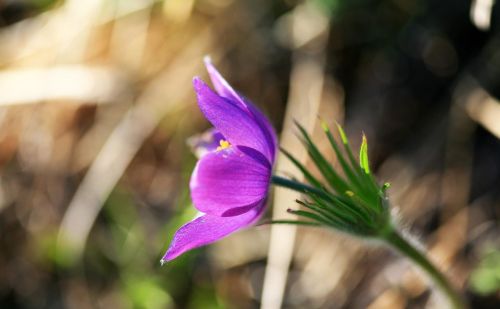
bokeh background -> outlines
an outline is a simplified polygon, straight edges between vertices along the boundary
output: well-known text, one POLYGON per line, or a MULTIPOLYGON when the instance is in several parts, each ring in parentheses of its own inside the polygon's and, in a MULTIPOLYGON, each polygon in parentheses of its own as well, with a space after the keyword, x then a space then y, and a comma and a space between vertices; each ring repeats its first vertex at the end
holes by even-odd
MULTIPOLYGON (((368 136, 372 165, 379 180, 391 182, 390 195, 402 226, 411 232, 467 298, 473 308, 500 308, 500 286, 500 2, 492 0, 309 0, 84 0, 0 0, 0 308, 257 308, 264 304, 281 304, 285 308, 443 308, 443 303, 419 273, 395 253, 331 231, 301 228, 294 233, 278 233, 269 242, 273 227, 265 224, 240 232, 211 246, 192 251, 162 268, 159 261, 176 229, 193 216, 187 184, 196 159, 185 140, 209 127, 197 107, 190 79, 197 74, 208 79, 201 60, 208 53, 227 79, 266 113, 282 136, 283 147, 300 154, 290 123, 294 119, 305 122, 319 144, 327 148, 316 122, 318 115, 329 123, 342 122, 356 146, 363 130, 368 136), (273 280, 272 265, 284 281, 273 280), (295 246, 280 251, 280 243, 295 246)), ((275 200, 275 219, 283 209, 296 206, 292 200, 275 200)), ((297 176, 280 162, 277 173, 297 176)))

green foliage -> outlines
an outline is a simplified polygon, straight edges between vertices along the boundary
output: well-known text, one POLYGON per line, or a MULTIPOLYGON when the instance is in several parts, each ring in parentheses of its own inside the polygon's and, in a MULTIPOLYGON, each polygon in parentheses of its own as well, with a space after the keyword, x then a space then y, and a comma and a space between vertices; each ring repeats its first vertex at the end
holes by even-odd
POLYGON ((37 252, 39 252, 43 261, 51 263, 57 268, 63 270, 71 267, 75 264, 76 257, 73 250, 67 244, 67 242, 62 239, 58 239, 58 235, 57 231, 50 231, 40 236, 40 241, 37 242, 37 252))
MULTIPOLYGON (((299 137, 326 184, 317 178, 289 152, 282 150, 285 155, 302 173, 310 186, 278 177, 273 178, 273 183, 305 193, 304 200, 297 201, 305 210, 288 210, 307 221, 294 221, 295 224, 328 226, 342 231, 360 236, 376 236, 384 232, 390 222, 390 218, 387 200, 385 192, 389 185, 378 186, 370 171, 368 153, 368 144, 364 134, 360 150, 359 163, 355 158, 346 135, 341 126, 337 125, 339 135, 343 145, 343 152, 339 146, 326 123, 321 124, 342 169, 343 174, 335 170, 315 144, 302 126, 297 123, 299 137)), ((275 221, 272 223, 291 223, 288 221, 275 221)))
POLYGON ((359 157, 360 161, 360 165, 363 170, 366 174, 370 174, 370 171, 368 159, 368 149, 367 140, 365 135, 363 135, 362 142, 362 144, 360 148, 360 153, 359 157))
POLYGON ((330 164, 324 157, 320 152, 316 146, 312 141, 305 130, 300 124, 296 123, 297 127, 298 127, 302 137, 301 140, 307 150, 313 161, 324 177, 328 182, 331 188, 339 194, 344 194, 349 188, 347 184, 337 173, 330 164))
POLYGON ((496 249, 488 250, 482 259, 477 267, 472 273, 470 280, 470 284, 473 290, 474 290, 478 293, 485 295, 491 294, 500 291, 500 250, 496 249))
POLYGON ((335 15, 339 9, 341 5, 341 1, 339 0, 312 0, 312 1, 325 15, 330 16, 335 15))
POLYGON ((46 10, 58 3, 59 2, 61 2, 57 0, 30 0, 28 1, 32 4, 37 8, 41 10, 46 10))
POLYGON ((125 290, 132 303, 134 308, 166 308, 173 307, 171 297, 164 289, 159 281, 154 279, 154 277, 141 277, 133 277, 125 279, 125 290))

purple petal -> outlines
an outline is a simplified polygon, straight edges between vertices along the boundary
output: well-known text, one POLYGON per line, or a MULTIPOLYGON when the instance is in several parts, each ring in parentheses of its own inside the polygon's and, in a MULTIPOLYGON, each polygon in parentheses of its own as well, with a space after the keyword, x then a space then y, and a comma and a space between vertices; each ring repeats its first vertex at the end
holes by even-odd
POLYGON ((200 134, 190 137, 187 141, 187 143, 191 148, 192 152, 195 154, 198 159, 208 153, 216 150, 220 145, 220 141, 226 139, 223 135, 214 128, 211 128, 200 134))
POLYGON ((212 83, 217 93, 221 96, 235 102, 238 106, 252 115, 263 132, 270 151, 270 161, 274 162, 276 150, 278 144, 276 134, 270 122, 250 101, 239 95, 223 77, 217 69, 213 65, 209 57, 205 57, 204 61, 212 83))
POLYGON ((224 216, 229 216, 239 214, 250 210, 252 205, 263 199, 267 194, 270 181, 271 171, 271 166, 265 157, 259 152, 251 148, 239 146, 231 146, 226 149, 206 154, 203 158, 199 160, 193 172, 190 182, 191 196, 194 206, 200 211, 211 215, 224 216))
POLYGON ((187 251, 192 249, 212 243, 238 230, 255 223, 261 216, 264 211, 265 200, 262 200, 256 208, 255 206, 252 210, 238 216, 228 217, 220 217, 206 214, 193 220, 184 225, 176 232, 168 250, 161 261, 163 263, 172 260, 187 251))
POLYGON ((231 100, 232 101, 237 103, 242 109, 247 110, 247 104, 230 85, 222 76, 218 71, 213 65, 209 57, 205 57, 204 60, 206 67, 213 85, 217 93, 221 96, 231 100))
POLYGON ((274 147, 270 147, 266 132, 253 115, 242 109, 233 102, 216 94, 199 78, 195 78, 192 82, 197 93, 199 106, 205 116, 224 137, 233 145, 241 145, 253 148, 265 155, 269 162, 274 162, 274 147))
POLYGON ((274 163, 275 158, 278 146, 278 139, 273 127, 267 118, 252 104, 247 100, 244 101, 247 102, 247 106, 250 111, 254 116, 257 122, 263 131, 267 142, 270 153, 271 162, 274 163))

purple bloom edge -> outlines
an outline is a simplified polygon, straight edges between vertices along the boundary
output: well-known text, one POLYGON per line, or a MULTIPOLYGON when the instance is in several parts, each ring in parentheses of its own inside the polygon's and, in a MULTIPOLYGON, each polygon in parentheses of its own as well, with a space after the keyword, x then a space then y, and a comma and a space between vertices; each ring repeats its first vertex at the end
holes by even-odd
POLYGON ((277 149, 277 138, 270 122, 255 106, 236 92, 215 68, 209 60, 205 59, 205 63, 216 92, 215 92, 198 77, 193 78, 193 86, 197 96, 200 109, 206 118, 214 127, 210 132, 218 132, 220 147, 212 144, 203 145, 205 152, 197 163, 191 177, 190 184, 191 195, 194 205, 202 214, 177 230, 171 243, 161 262, 169 262, 189 250, 215 242, 234 232, 251 225, 258 221, 264 212, 274 162, 277 149))

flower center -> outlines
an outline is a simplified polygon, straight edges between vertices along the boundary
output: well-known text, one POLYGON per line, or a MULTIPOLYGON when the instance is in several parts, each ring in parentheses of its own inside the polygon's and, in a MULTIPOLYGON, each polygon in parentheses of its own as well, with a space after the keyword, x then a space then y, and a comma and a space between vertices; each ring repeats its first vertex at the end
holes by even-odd
POLYGON ((228 141, 221 139, 219 143, 221 145, 217 147, 216 151, 218 151, 226 149, 230 147, 231 145, 228 141))

